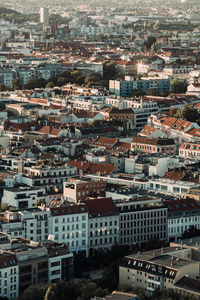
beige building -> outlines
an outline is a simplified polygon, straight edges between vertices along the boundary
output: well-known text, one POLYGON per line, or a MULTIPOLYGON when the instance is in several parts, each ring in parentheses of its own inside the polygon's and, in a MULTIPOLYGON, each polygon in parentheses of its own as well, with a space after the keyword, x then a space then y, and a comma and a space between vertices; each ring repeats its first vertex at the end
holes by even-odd
MULTIPOLYGON (((164 290, 167 289, 172 289, 176 292, 183 292, 181 288, 181 284, 178 285, 185 276, 190 279, 194 281, 198 280, 199 276, 200 260, 200 256, 199 252, 191 248, 183 248, 183 250, 181 245, 180 247, 173 247, 163 248, 158 250, 148 251, 125 257, 121 263, 119 269, 119 282, 120 288, 130 287, 131 288, 139 287, 144 289, 147 294, 151 294, 156 289, 164 290)), ((197 295, 198 300, 200 296, 200 284, 199 286, 199 291, 197 290, 194 292, 187 288, 187 293, 194 295, 197 295)))
POLYGON ((173 139, 168 139, 154 138, 134 137, 133 137, 131 145, 132 152, 133 151, 149 153, 161 153, 171 155, 175 155, 176 153, 176 146, 173 139))

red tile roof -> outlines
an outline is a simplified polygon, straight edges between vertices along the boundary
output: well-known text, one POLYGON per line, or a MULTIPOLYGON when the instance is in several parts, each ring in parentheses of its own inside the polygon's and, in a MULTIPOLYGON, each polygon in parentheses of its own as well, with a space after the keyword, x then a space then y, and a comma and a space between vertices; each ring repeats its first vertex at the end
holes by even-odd
POLYGON ((36 130, 38 129, 38 125, 37 122, 33 121, 24 123, 17 123, 11 122, 8 120, 4 122, 4 130, 10 130, 8 131, 18 132, 20 130, 23 132, 29 131, 36 130))
POLYGON ((131 143, 123 142, 118 142, 114 147, 114 149, 120 152, 125 152, 131 150, 131 143))
POLYGON ((186 199, 166 200, 165 199, 165 203, 167 207, 169 212, 177 211, 200 210, 200 206, 196 203, 194 199, 190 199, 186 198, 186 199))
POLYGON ((197 184, 199 183, 199 176, 197 176, 193 173, 187 171, 189 170, 182 169, 184 170, 178 170, 174 169, 172 170, 168 170, 170 171, 166 172, 163 178, 172 180, 176 181, 180 181, 193 182, 197 184))
POLYGON ((39 131, 40 133, 49 134, 51 129, 51 127, 49 126, 42 126, 39 131))
POLYGON ((118 214, 117 210, 113 202, 112 198, 98 198, 96 199, 88 199, 83 201, 86 205, 89 213, 89 217, 104 217, 118 214))
POLYGON ((45 106, 49 105, 49 101, 45 99, 37 98, 31 98, 30 97, 29 102, 38 104, 43 105, 47 105, 45 106))
POLYGON ((51 214, 53 216, 57 216, 73 214, 86 213, 87 213, 87 209, 85 205, 83 204, 79 205, 74 205, 66 207, 62 207, 50 208, 51 214))
POLYGON ((105 148, 112 148, 118 141, 118 139, 116 138, 103 137, 99 137, 94 141, 93 145, 98 146, 105 148))
POLYGON ((15 266, 17 265, 17 260, 15 256, 16 255, 12 255, 2 254, 0 256, 0 269, 2 269, 15 266))
POLYGON ((154 126, 145 125, 143 129, 141 130, 140 134, 142 134, 142 135, 147 137, 154 132, 158 130, 159 129, 152 127, 154 126))
POLYGON ((190 130, 186 133, 189 135, 200 138, 200 129, 194 128, 190 130))
POLYGON ((58 136, 59 132, 60 134, 61 129, 53 128, 50 126, 43 126, 39 131, 40 133, 49 134, 53 136, 58 136))
POLYGON ((187 150, 200 151, 200 145, 199 144, 191 143, 183 143, 179 148, 180 151, 182 149, 187 150))
POLYGON ((79 170, 81 170, 87 173, 97 174, 98 173, 110 174, 113 173, 116 167, 114 165, 104 164, 93 163, 86 161, 76 160, 72 160, 66 163, 69 165, 75 167, 79 170))
POLYGON ((192 122, 181 120, 183 119, 179 119, 172 117, 163 117, 161 120, 161 124, 165 126, 171 127, 173 129, 181 131, 184 131, 192 125, 192 122))

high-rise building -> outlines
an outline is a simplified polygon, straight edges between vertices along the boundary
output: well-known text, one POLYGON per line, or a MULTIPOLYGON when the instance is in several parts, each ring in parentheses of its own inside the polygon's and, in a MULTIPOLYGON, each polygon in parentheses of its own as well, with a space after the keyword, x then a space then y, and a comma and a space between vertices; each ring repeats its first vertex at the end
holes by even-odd
POLYGON ((49 23, 49 12, 48 8, 42 8, 44 7, 40 8, 40 23, 47 24, 49 23))

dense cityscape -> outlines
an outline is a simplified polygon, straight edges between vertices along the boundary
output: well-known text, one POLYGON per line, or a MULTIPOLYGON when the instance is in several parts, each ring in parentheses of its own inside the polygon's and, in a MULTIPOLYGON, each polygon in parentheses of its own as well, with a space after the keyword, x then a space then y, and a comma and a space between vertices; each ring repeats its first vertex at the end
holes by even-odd
POLYGON ((27 0, 0 0, 0 299, 45 300, 200 300, 200 4, 199 0, 154 0, 113 1, 27 0))

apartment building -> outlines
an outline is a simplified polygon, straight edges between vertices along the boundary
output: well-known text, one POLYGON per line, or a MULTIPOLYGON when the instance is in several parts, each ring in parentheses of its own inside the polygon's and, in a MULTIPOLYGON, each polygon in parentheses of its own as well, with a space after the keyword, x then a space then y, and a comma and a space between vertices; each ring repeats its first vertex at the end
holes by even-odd
MULTIPOLYGON (((169 247, 150 251, 148 251, 125 257, 123 261, 120 263, 119 270, 119 284, 121 288, 126 287, 134 288, 139 287, 144 289, 148 295, 151 295, 154 290, 159 289, 159 290, 172 289, 176 292, 181 293, 182 290, 180 286, 178 287, 178 282, 187 275, 187 277, 194 281, 199 277, 199 255, 196 250, 194 253, 192 248, 185 248, 181 249, 181 247, 169 247)), ((187 295, 194 295, 195 291, 187 289, 187 295)), ((199 299, 200 292, 197 298, 199 299)))
POLYGON ((177 141, 175 142, 180 144, 180 145, 184 142, 194 142, 199 141, 200 132, 198 123, 192 122, 191 122, 176 118, 172 117, 165 116, 159 115, 153 115, 153 114, 149 117, 148 121, 148 125, 153 126, 156 128, 161 129, 163 133, 165 133, 169 138, 173 138, 177 141))
POLYGON ((87 207, 83 204, 78 205, 71 205, 66 207, 62 207, 50 208, 51 215, 49 219, 49 234, 52 239, 59 242, 65 242, 70 252, 84 251, 87 257, 88 253, 88 214, 87 207))
POLYGON ((131 146, 132 151, 135 151, 149 153, 162 153, 170 155, 175 155, 176 153, 176 147, 175 143, 173 139, 161 138, 151 138, 137 137, 133 137, 132 141, 131 146))
POLYGON ((75 178, 70 178, 68 181, 63 183, 63 197, 69 201, 75 202, 77 203, 82 200, 86 199, 89 197, 104 197, 106 192, 106 182, 102 180, 92 180, 88 178, 81 178, 83 179, 75 178))
POLYGON ((115 63, 115 69, 116 73, 120 73, 120 74, 125 76, 127 75, 131 75, 133 76, 137 74, 137 63, 134 61, 119 61, 115 63))
POLYGON ((46 193, 44 188, 38 188, 23 186, 18 186, 20 187, 5 188, 3 192, 2 201, 3 204, 7 204, 18 209, 23 209, 30 208, 34 207, 36 203, 39 199, 41 201, 45 201, 45 199, 46 193))
POLYGON ((65 243, 61 243, 49 240, 42 241, 42 245, 46 247, 47 248, 48 262, 48 282, 55 283, 60 280, 66 280, 66 281, 72 278, 73 274, 73 253, 68 252, 68 248, 65 243))
MULTIPOLYGON (((17 259, 15 254, 12 254, 8 252, 1 252, 0 257, 0 297, 9 299, 14 299, 18 298, 19 294, 19 268, 17 259)), ((2 237, 0 235, 0 241, 2 237)))
POLYGON ((170 240, 174 239, 176 240, 182 236, 184 232, 188 230, 192 227, 195 227, 196 229, 200 229, 200 206, 198 202, 193 199, 186 198, 186 199, 165 200, 164 202, 168 210, 168 235, 170 240))
POLYGON ((141 189, 147 190, 164 193, 167 194, 179 196, 183 196, 184 194, 189 192, 191 189, 195 188, 199 188, 199 184, 193 182, 177 180, 178 181, 163 178, 159 178, 145 179, 140 177, 134 176, 133 178, 130 174, 130 176, 123 176, 123 174, 117 174, 111 177, 98 175, 88 174, 90 175, 86 175, 87 177, 95 179, 100 179, 104 180, 108 183, 111 183, 119 185, 124 185, 129 187, 133 187, 141 189))
POLYGON ((46 247, 38 247, 32 246, 32 248, 30 244, 29 249, 27 246, 23 249, 18 248, 18 251, 14 250, 13 253, 16 253, 17 261, 18 259, 19 269, 19 289, 20 293, 21 293, 31 285, 39 284, 43 284, 48 282, 48 260, 47 251, 46 247))
POLYGON ((133 82, 132 81, 122 80, 109 80, 109 91, 112 93, 116 96, 126 97, 131 96, 134 90, 133 82))
POLYGON ((188 158, 196 160, 200 160, 200 144, 198 143, 186 143, 186 142, 182 144, 179 148, 179 156, 183 157, 184 158, 188 158))
POLYGON ((47 240, 43 242, 35 242, 20 238, 11 239, 10 236, 4 233, 0 233, 0 248, 1 252, 0 259, 0 272, 1 276, 0 285, 0 293, 2 297, 6 297, 9 299, 16 299, 29 285, 44 284, 50 282, 54 283, 59 280, 68 280, 72 278, 73 270, 73 254, 69 252, 69 250, 64 243, 59 243, 55 241, 47 240))
POLYGON ((55 188, 62 191, 63 187, 63 182, 67 180, 68 178, 77 174, 77 169, 74 167, 67 165, 63 165, 63 163, 58 163, 60 164, 47 165, 43 164, 38 166, 25 166, 23 170, 23 173, 19 180, 20 181, 19 183, 25 184, 32 187, 36 187, 43 186, 47 192, 51 192, 55 191, 55 188))
POLYGON ((32 241, 36 241, 47 240, 49 231, 48 229, 49 225, 48 220, 50 213, 50 211, 46 210, 42 210, 38 208, 30 208, 32 209, 9 211, 7 211, 1 214, 0 218, 1 222, 0 227, 2 232, 9 234, 11 238, 19 238, 21 237, 32 241))
POLYGON ((170 82, 170 80, 167 75, 166 78, 145 77, 144 77, 140 79, 134 79, 134 77, 130 76, 125 76, 125 80, 110 80, 109 83, 109 89, 111 93, 115 94, 115 96, 129 97, 133 92, 135 90, 139 90, 146 94, 149 89, 153 89, 157 91, 156 92, 160 93, 165 92, 165 93, 169 93, 171 89, 170 82))
POLYGON ((112 198, 98 198, 92 199, 83 200, 88 210, 89 218, 88 222, 89 242, 89 248, 95 249, 104 248, 110 248, 111 246, 119 243, 119 215, 117 210, 113 202, 112 198))
POLYGON ((0 83, 8 87, 12 87, 12 83, 14 78, 15 78, 15 75, 13 71, 8 69, 1 69, 0 74, 0 83))
POLYGON ((144 245, 151 239, 157 239, 165 241, 168 241, 168 229, 167 212, 167 208, 161 199, 141 198, 136 199, 131 199, 128 201, 116 201, 115 203, 119 213, 119 229, 120 227, 119 236, 119 243, 123 245, 139 245, 140 247, 144 245))
POLYGON ((126 129, 133 129, 134 121, 134 113, 132 109, 131 108, 125 109, 120 109, 113 107, 107 112, 106 111, 106 115, 108 115, 109 120, 116 120, 120 121, 123 125, 123 128, 126 129))
MULTIPOLYGON (((124 110, 131 109, 132 109, 132 118, 134 115, 133 122, 133 127, 135 128, 139 128, 144 126, 147 122, 147 121, 151 114, 157 112, 159 109, 157 102, 155 102, 148 100, 147 101, 143 99, 142 98, 138 100, 139 99, 128 98, 124 99, 120 97, 110 98, 112 97, 108 97, 105 99, 105 103, 112 106, 112 107, 120 109, 119 110, 119 112, 124 110)), ((109 111, 106 111, 104 114, 109 117, 109 111)))

